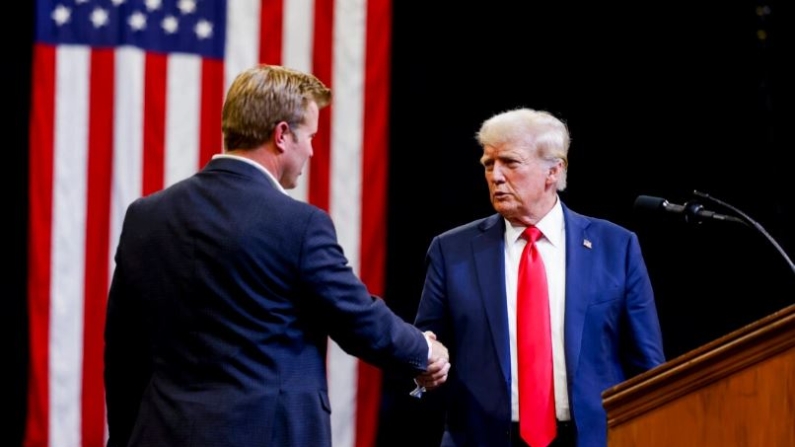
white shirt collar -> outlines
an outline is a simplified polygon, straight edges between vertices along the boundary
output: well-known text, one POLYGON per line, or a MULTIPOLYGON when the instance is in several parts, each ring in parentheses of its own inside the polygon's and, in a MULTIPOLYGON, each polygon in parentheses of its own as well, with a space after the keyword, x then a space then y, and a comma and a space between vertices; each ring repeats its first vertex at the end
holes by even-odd
MULTIPOLYGON (((541 231, 544 236, 552 245, 557 247, 561 246, 563 234, 564 221, 562 207, 559 197, 554 206, 535 226, 541 231)), ((506 226, 506 240, 511 241, 516 241, 522 234, 526 227, 524 226, 513 226, 506 218, 505 222, 506 226)))
POLYGON ((225 158, 237 160, 247 163, 255 167, 266 175, 266 176, 275 187, 280 191, 285 194, 287 194, 286 190, 281 186, 272 173, 271 173, 260 164, 250 159, 230 154, 223 153, 219 154, 214 154, 212 158, 214 159, 221 158, 225 158))

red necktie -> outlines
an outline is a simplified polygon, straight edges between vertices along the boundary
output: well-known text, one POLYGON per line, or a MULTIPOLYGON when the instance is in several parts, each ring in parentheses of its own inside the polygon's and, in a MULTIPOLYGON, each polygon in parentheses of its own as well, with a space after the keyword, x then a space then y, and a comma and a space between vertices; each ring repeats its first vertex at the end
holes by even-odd
POLYGON ((534 226, 529 226, 522 235, 528 241, 522 253, 519 265, 517 292, 517 348, 519 399, 519 421, 521 437, 532 447, 546 447, 556 438, 556 422, 554 397, 549 302, 545 269, 543 262, 535 243, 542 233, 534 226))

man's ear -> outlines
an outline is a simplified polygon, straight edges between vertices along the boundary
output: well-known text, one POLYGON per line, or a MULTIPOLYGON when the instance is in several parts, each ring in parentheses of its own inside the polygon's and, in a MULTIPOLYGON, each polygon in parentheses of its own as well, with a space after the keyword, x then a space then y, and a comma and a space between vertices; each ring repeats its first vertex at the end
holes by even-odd
POLYGON ((547 184, 556 184, 564 168, 562 160, 557 160, 549 169, 547 175, 547 184))
POLYGON ((282 121, 277 124, 274 129, 272 136, 274 142, 274 146, 277 147, 280 152, 284 152, 286 149, 286 139, 290 137, 290 127, 286 121, 282 121))

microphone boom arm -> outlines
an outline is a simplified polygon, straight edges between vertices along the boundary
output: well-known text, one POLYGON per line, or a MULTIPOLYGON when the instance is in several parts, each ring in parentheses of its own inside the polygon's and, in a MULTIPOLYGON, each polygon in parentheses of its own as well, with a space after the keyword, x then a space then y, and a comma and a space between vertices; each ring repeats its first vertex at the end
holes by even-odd
POLYGON ((698 190, 694 190, 694 195, 704 198, 732 211, 736 214, 741 217, 744 222, 751 226, 764 235, 767 240, 772 244, 788 264, 791 270, 795 273, 795 265, 777 241, 758 223, 750 217, 740 210, 733 206, 698 190))

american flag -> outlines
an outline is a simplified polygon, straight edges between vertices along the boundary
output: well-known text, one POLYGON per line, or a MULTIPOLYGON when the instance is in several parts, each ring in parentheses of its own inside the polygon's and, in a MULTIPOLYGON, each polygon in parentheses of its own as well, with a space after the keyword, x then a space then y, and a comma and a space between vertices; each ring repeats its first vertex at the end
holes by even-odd
MULTIPOLYGON (((391 5, 387 0, 44 0, 37 0, 30 131, 29 220, 29 261, 30 369, 25 447, 103 447, 106 437, 102 359, 105 304, 123 212, 132 200, 165 187, 199 170, 221 147, 220 116, 225 90, 236 73, 258 63, 280 64, 313 73, 334 90, 334 103, 321 113, 320 133, 314 140, 315 153, 299 187, 289 193, 329 211, 352 267, 376 295, 384 292, 388 102, 391 5)), ((328 364, 334 447, 366 447, 374 444, 381 385, 381 372, 344 353, 330 340, 328 364)))

